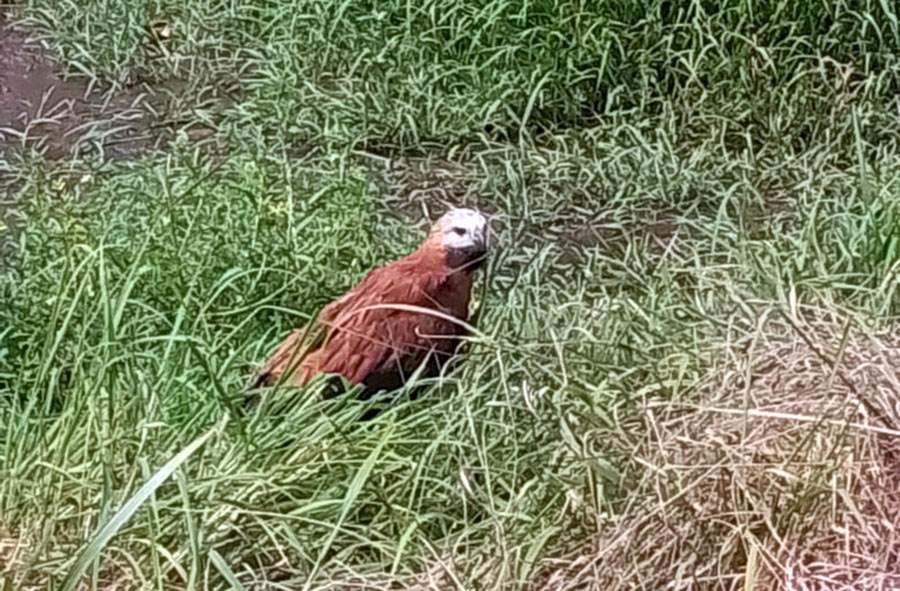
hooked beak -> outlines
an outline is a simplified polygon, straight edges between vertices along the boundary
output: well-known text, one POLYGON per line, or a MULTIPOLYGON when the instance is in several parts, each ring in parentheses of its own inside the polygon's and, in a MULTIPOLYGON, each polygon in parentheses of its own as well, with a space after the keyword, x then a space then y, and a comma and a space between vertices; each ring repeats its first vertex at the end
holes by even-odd
POLYGON ((467 266, 473 270, 481 267, 486 261, 490 247, 491 241, 491 230, 488 225, 485 229, 477 234, 475 242, 469 253, 470 257, 470 262, 467 266))

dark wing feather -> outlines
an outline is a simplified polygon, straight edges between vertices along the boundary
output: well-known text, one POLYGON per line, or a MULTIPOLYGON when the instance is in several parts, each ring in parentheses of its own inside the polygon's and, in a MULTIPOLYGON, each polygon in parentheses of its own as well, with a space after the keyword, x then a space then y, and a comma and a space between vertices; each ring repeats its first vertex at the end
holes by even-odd
POLYGON ((284 373, 291 373, 301 366, 306 357, 317 349, 324 341, 326 332, 318 322, 314 321, 302 328, 293 330, 277 347, 264 364, 259 368, 249 388, 253 389, 262 386, 270 386, 277 382, 284 373))

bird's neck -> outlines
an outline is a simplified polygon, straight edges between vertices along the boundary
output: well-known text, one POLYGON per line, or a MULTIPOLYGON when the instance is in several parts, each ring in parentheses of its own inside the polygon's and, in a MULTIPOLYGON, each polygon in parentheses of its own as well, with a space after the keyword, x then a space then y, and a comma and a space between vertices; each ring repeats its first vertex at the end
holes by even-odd
POLYGON ((470 280, 476 266, 472 264, 468 264, 463 260, 457 260, 453 253, 449 253, 442 247, 433 247, 427 243, 407 256, 408 262, 421 272, 449 277, 464 276, 470 280))
POLYGON ((420 248, 407 256, 406 264, 410 266, 410 271, 421 277, 426 278, 426 290, 432 299, 449 313, 461 318, 467 318, 473 278, 474 269, 467 267, 455 268, 451 266, 443 249, 427 248, 420 248))

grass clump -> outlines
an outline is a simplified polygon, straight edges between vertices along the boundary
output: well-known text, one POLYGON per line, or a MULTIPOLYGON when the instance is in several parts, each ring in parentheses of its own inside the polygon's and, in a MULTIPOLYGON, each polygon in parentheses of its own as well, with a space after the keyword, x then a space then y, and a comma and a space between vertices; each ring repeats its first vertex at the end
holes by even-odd
POLYGON ((236 68, 245 73, 245 105, 235 113, 235 123, 293 143, 332 141, 342 145, 418 148, 480 137, 513 140, 646 118, 671 119, 679 126, 696 133, 711 120, 728 118, 739 146, 747 129, 751 141, 776 140, 801 148, 835 139, 834 121, 847 117, 851 106, 864 109, 872 124, 865 129, 870 142, 893 141, 896 123, 878 106, 896 99, 898 84, 897 10, 888 3, 865 0, 789 6, 783 3, 619 2, 540 1, 524 5, 504 0, 412 5, 399 1, 343 4, 307 3, 299 12, 293 2, 195 2, 185 5, 162 2, 143 5, 107 1, 50 3, 29 0, 30 14, 53 38, 68 63, 106 81, 124 83, 134 70, 214 81, 222 73, 236 68), (159 51, 150 51, 152 23, 161 19, 174 31, 159 51))
MULTIPOLYGON (((15 323, 6 338, 20 360, 44 346, 29 338, 34 330, 58 329, 59 346, 89 341, 99 345, 105 337, 130 338, 144 331, 177 330, 182 321, 201 331, 239 328, 247 322, 246 314, 261 314, 264 321, 271 318, 272 310, 290 306, 307 316, 374 260, 374 222, 367 181, 357 173, 329 168, 292 171, 289 182, 267 163, 244 160, 229 162, 226 170, 179 153, 152 166, 129 167, 127 171, 56 191, 39 182, 26 190, 23 217, 32 230, 24 235, 7 308, 15 323), (108 300, 110 291, 121 293, 121 300, 105 302, 109 309, 98 317, 97 300, 108 300), (313 195, 297 204, 291 202, 296 192, 313 195), (130 318, 147 324, 140 331, 128 326, 130 318), (332 260, 336 267, 323 268, 321 260, 332 260), (88 333, 69 333, 79 326, 88 333), (177 319, 168 312, 178 310, 177 319)), ((75 352, 56 350, 56 370, 75 352)))
MULTIPOLYGON (((607 353, 574 334, 589 325, 611 324, 588 305, 571 306, 561 284, 591 288, 573 269, 560 275, 553 267, 561 253, 544 247, 507 256, 513 266, 524 253, 532 264, 495 276, 508 301, 486 306, 487 341, 475 350, 466 374, 453 379, 412 407, 401 405, 370 425, 358 424, 359 404, 317 402, 313 391, 248 416, 234 411, 250 369, 288 327, 297 325, 379 259, 395 255, 418 238, 413 229, 374 215, 371 187, 352 165, 311 160, 285 170, 243 158, 199 166, 190 152, 136 165, 118 165, 45 202, 46 185, 34 184, 22 214, 27 221, 15 265, 5 280, 3 394, 3 515, 22 528, 41 564, 18 564, 10 577, 21 588, 60 582, 73 566, 81 530, 97 531, 140 485, 182 448, 229 416, 228 422, 148 498, 90 565, 91 584, 161 587, 239 580, 245 585, 294 584, 340 576, 411 577, 471 545, 474 558, 487 543, 520 557, 510 562, 482 555, 498 580, 527 576, 535 550, 519 547, 523 538, 550 539, 567 501, 561 483, 583 479, 568 461, 580 436, 559 440, 560 422, 580 421, 589 403, 605 414, 623 405, 612 387, 594 384, 595 366, 607 353), (287 209, 278 207, 293 190, 307 199, 287 209), (552 302, 560 312, 542 316, 533 312, 552 302), (556 399, 561 385, 578 399, 556 399), (571 360, 558 354, 560 345, 578 354, 571 360), (66 508, 47 515, 46 506, 66 508)), ((615 468, 601 461, 602 486, 615 487, 615 468)), ((611 416, 601 430, 618 429, 611 416)))

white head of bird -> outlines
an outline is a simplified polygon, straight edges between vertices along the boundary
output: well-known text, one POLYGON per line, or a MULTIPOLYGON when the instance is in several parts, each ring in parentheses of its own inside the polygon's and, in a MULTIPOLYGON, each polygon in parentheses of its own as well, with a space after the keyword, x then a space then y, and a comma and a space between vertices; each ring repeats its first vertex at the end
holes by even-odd
POLYGON ((484 216, 474 209, 462 208, 455 208, 447 211, 435 224, 435 228, 440 234, 442 246, 448 250, 456 250, 478 252, 485 252, 487 243, 488 222, 484 216))
POLYGON ((455 269, 472 271, 480 267, 486 259, 489 244, 489 225, 487 219, 479 212, 473 209, 463 208, 454 208, 449 210, 436 221, 429 232, 429 237, 425 244, 438 247, 445 257, 445 264, 455 269))

